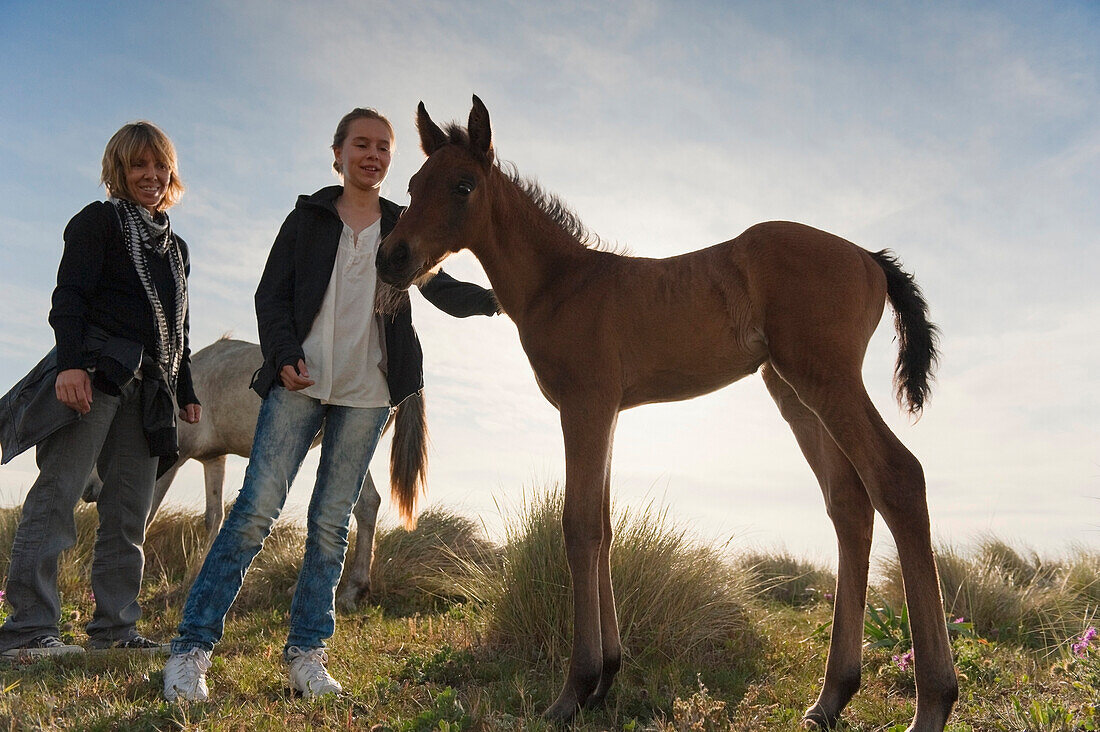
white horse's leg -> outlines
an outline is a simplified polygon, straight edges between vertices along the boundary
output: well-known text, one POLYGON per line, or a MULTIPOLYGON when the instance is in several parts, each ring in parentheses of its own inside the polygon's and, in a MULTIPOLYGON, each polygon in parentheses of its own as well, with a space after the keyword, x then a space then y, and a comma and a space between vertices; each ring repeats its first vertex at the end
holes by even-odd
POLYGON ((96 503, 103 488, 103 484, 98 471, 98 467, 94 467, 86 482, 82 495, 82 500, 87 503, 96 503))
POLYGON ((151 525, 159 510, 159 508, 175 476, 179 469, 186 460, 186 457, 179 460, 157 480, 155 484, 153 498, 150 511, 146 523, 146 527, 151 525))
POLYGON ((365 483, 353 511, 357 527, 354 554, 349 564, 345 566, 344 585, 337 600, 341 609, 349 612, 357 609, 358 605, 370 592, 370 571, 373 555, 373 547, 377 515, 381 499, 369 470, 365 483))
POLYGON ((222 455, 203 461, 205 490, 206 500, 204 521, 208 546, 212 541, 220 529, 224 517, 223 492, 226 464, 226 455, 222 455))

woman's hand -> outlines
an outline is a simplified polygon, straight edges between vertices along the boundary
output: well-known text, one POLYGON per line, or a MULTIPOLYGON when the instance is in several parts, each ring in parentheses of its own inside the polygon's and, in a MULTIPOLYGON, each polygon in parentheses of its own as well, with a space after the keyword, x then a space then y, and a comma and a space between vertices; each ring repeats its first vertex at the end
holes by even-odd
POLYGON ((295 391, 303 389, 316 383, 310 377, 304 360, 299 359, 296 368, 290 364, 283 366, 279 375, 280 381, 285 388, 290 391, 295 391))
POLYGON ((87 371, 77 368, 64 370, 58 373, 55 383, 55 392, 57 399, 70 408, 83 415, 90 412, 92 401, 92 391, 91 380, 87 371))
POLYGON ((180 419, 191 424, 195 424, 199 422, 201 418, 201 405, 195 403, 191 403, 181 407, 179 414, 180 419))

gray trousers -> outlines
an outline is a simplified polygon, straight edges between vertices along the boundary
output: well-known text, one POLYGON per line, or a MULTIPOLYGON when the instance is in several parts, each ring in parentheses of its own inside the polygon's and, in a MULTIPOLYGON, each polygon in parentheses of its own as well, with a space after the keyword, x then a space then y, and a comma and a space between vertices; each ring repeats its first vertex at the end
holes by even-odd
POLYGON ((94 389, 92 410, 76 422, 59 429, 36 446, 36 458, 40 473, 25 499, 12 550, 5 595, 12 611, 0 630, 0 651, 17 647, 42 634, 58 635, 61 605, 57 587, 58 555, 76 543, 74 510, 94 466, 99 463, 104 486, 97 503, 99 522, 91 571, 91 582, 95 600, 95 614, 86 629, 90 639, 107 641, 122 640, 133 636, 141 612, 137 599, 143 573, 145 525, 151 506, 158 460, 150 455, 142 424, 140 382, 132 381, 115 397, 94 389))

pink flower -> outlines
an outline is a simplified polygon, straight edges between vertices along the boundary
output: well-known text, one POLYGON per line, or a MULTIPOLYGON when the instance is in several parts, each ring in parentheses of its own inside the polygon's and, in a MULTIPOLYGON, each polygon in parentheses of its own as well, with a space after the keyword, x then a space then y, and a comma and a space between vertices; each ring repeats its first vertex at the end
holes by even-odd
POLYGON ((1082 634, 1078 640, 1071 647, 1073 654, 1080 658, 1084 658, 1087 654, 1092 640, 1096 638, 1097 634, 1097 629, 1090 625, 1082 634))
POLYGON ((894 655, 892 659, 899 669, 904 672, 908 670, 912 663, 914 654, 912 649, 911 649, 900 655, 894 655))

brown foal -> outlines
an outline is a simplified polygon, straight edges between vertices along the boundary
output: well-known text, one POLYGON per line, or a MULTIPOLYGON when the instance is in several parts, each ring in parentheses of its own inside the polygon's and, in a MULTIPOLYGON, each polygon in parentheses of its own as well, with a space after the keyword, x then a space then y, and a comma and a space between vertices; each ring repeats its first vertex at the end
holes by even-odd
POLYGON ((581 705, 602 702, 621 663, 621 649, 609 561, 612 534, 609 489, 613 435, 619 411, 646 403, 688 399, 717 389, 758 370, 819 481, 838 538, 839 559, 832 642, 820 696, 804 715, 806 725, 832 726, 860 684, 863 618, 874 510, 880 512, 893 535, 901 564, 915 652, 917 708, 910 730, 942 731, 958 693, 930 534, 923 467, 888 428, 867 395, 860 373, 866 347, 890 298, 900 349, 894 378, 899 400, 915 415, 922 409, 936 357, 936 332, 919 289, 888 252, 871 253, 839 237, 793 222, 756 224, 734 239, 702 250, 664 259, 624 256, 589 247, 579 222, 554 198, 495 164, 488 111, 475 95, 467 127, 438 128, 420 104, 417 124, 426 161, 410 182, 411 203, 379 250, 377 264, 384 281, 406 288, 451 253, 467 247, 480 260, 506 313, 512 318, 543 394, 560 412, 566 459, 565 505, 562 521, 574 594, 574 636, 567 680, 548 717, 569 720, 581 705))

